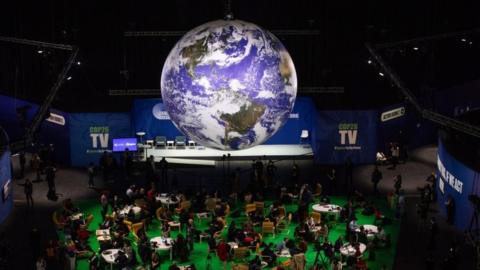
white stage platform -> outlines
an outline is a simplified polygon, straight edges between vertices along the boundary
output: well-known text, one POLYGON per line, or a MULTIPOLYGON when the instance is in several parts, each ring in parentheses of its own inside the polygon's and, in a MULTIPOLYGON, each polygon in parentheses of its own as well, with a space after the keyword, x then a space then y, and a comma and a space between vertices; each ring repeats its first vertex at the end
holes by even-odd
POLYGON ((222 160, 223 155, 227 155, 230 154, 231 160, 236 159, 255 159, 259 157, 273 158, 290 157, 299 157, 308 158, 313 156, 313 151, 310 145, 259 145, 254 147, 242 150, 225 151, 201 147, 197 146, 193 148, 186 147, 179 149, 170 149, 166 148, 156 149, 154 148, 146 149, 146 154, 144 153, 141 160, 145 161, 145 156, 149 156, 153 155, 157 162, 161 160, 164 156, 171 163, 193 164, 200 165, 214 165, 215 160, 216 161, 222 160))

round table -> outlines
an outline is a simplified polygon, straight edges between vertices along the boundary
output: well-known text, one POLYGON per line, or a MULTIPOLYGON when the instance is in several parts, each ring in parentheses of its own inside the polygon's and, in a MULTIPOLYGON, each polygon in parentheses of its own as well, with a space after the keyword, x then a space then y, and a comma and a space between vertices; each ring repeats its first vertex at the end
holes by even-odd
MULTIPOLYGON (((355 248, 349 243, 345 243, 340 249, 340 253, 345 256, 354 256, 356 252, 355 248)), ((359 245, 360 253, 362 254, 364 253, 366 249, 366 245, 363 243, 359 243, 359 245)))
POLYGON ((159 236, 160 237, 155 237, 150 240, 150 242, 153 248, 157 251, 170 250, 170 260, 172 260, 173 256, 173 241, 171 238, 167 238, 159 236))
POLYGON ((367 238, 369 239, 373 239, 378 232, 378 227, 374 225, 368 224, 364 225, 359 226, 355 231, 358 232, 360 232, 360 227, 364 226, 363 227, 364 229, 367 234, 367 238))
POLYGON ((158 201, 168 206, 176 204, 180 201, 178 196, 177 195, 176 200, 172 200, 170 196, 157 196, 156 199, 156 201, 158 201))
POLYGON ((127 216, 131 209, 132 211, 133 209, 133 213, 136 215, 140 213, 142 209, 140 207, 136 206, 125 206, 124 208, 119 210, 119 215, 122 216, 127 216))
POLYGON ((339 214, 342 208, 340 206, 332 204, 314 204, 312 207, 313 211, 323 213, 331 213, 337 215, 339 214))
MULTIPOLYGON (((105 261, 106 262, 110 264, 112 270, 113 267, 113 264, 116 264, 116 261, 115 261, 118 256, 118 253, 122 250, 120 249, 110 249, 106 250, 101 253, 102 257, 105 261)), ((127 257, 127 258, 129 257, 125 254, 127 257)))

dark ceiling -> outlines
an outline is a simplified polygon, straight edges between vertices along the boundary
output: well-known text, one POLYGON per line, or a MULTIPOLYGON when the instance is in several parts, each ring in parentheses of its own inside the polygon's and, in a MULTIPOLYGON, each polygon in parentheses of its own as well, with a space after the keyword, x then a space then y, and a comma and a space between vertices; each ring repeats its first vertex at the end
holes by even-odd
MULTIPOLYGON (((66 81, 52 106, 68 111, 124 111, 129 109, 133 96, 109 96, 109 89, 159 89, 160 72, 166 56, 179 37, 124 37, 124 31, 184 31, 206 22, 222 18, 225 10, 225 1, 216 0, 186 1, 48 1, 11 1, 3 3, 0 12, 0 35, 76 45, 80 48, 79 59, 81 65, 75 65, 69 75, 73 79, 66 81)), ((379 77, 376 67, 367 64, 368 53, 364 46, 365 42, 380 43, 446 32, 472 29, 480 26, 480 1, 458 1, 438 0, 416 1, 412 0, 394 1, 284 1, 272 0, 264 1, 231 1, 232 11, 237 19, 253 22, 269 30, 318 30, 319 34, 311 35, 278 35, 293 57, 299 78, 300 92, 307 87, 321 87, 338 86, 344 89, 343 93, 304 94, 313 96, 319 108, 369 108, 399 101, 401 97, 386 78, 379 77)), ((420 43, 418 51, 412 51, 410 45, 381 51, 384 56, 413 89, 424 89, 438 89, 480 76, 480 68, 472 69, 467 65, 477 63, 480 40, 471 44, 460 42, 456 40, 420 43)), ((0 93, 6 94, 38 102, 42 101, 68 56, 66 52, 46 51, 41 54, 37 53, 38 48, 0 42, 0 93)), ((469 41, 477 41, 475 36, 469 37, 469 41)))

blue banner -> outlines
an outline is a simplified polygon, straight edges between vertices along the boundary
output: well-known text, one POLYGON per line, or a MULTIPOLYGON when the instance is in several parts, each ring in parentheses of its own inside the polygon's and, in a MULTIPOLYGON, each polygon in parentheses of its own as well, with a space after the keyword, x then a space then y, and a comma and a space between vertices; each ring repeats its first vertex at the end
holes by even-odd
POLYGON ((132 111, 132 120, 135 133, 138 132, 145 132, 146 134, 143 139, 153 139, 157 136, 164 136, 173 140, 175 136, 181 136, 182 134, 175 126, 171 120, 163 104, 161 99, 136 99, 134 103, 132 111))
POLYGON ((313 145, 316 162, 324 164, 341 164, 345 162, 348 157, 354 164, 371 163, 375 162, 375 157, 377 146, 377 135, 378 113, 375 111, 320 111, 317 118, 316 127, 313 134, 314 140, 313 145))
POLYGON ((111 152, 112 148, 112 138, 126 138, 135 136, 131 130, 130 113, 74 113, 70 115, 70 128, 71 134, 70 138, 71 150, 71 164, 74 166, 87 166, 90 161, 98 164, 101 154, 105 151, 111 152))
POLYGON ((0 199, 0 223, 2 223, 8 216, 12 209, 13 205, 13 190, 12 192, 13 184, 11 181, 11 172, 10 151, 4 151, 3 154, 0 150, 0 194, 1 192, 0 199))
POLYGON ((473 194, 480 196, 480 173, 476 172, 454 158, 448 151, 441 139, 439 139, 438 146, 437 166, 436 170, 437 180, 437 201, 443 214, 447 215, 446 203, 449 197, 453 198, 455 207, 454 216, 454 225, 462 230, 468 229, 474 210, 474 208, 468 197, 473 194))
MULTIPOLYGON (((29 126, 39 107, 37 104, 5 96, 0 96, 0 124, 6 131, 11 141, 17 141, 23 139, 25 132, 25 128, 29 126), (23 121, 18 109, 25 111, 24 119, 23 121)), ((55 157, 58 162, 65 164, 67 164, 70 156, 69 131, 68 114, 64 112, 53 109, 51 109, 49 118, 41 123, 36 134, 36 141, 44 145, 53 144, 55 147, 55 157)))

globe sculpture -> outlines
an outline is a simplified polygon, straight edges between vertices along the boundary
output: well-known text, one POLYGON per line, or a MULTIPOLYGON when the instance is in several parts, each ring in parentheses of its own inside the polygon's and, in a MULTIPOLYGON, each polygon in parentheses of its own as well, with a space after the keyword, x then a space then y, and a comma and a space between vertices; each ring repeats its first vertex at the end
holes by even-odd
POLYGON ((262 143, 275 134, 287 120, 293 108, 297 90, 297 78, 293 61, 282 43, 271 33, 254 24, 238 20, 218 20, 201 25, 185 34, 175 45, 166 59, 161 75, 161 92, 165 108, 176 127, 192 140, 207 147, 225 150, 245 149, 262 143))

